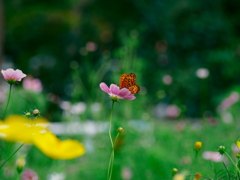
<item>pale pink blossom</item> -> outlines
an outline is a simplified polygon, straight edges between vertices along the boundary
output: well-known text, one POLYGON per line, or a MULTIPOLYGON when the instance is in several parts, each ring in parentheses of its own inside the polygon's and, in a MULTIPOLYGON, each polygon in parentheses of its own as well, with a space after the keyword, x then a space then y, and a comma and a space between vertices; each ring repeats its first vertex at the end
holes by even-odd
POLYGON ((239 101, 239 93, 237 92, 232 92, 229 97, 225 98, 221 103, 218 108, 218 109, 222 109, 224 110, 230 107, 234 104, 239 101))
POLYGON ((110 89, 105 83, 101 82, 103 83, 100 83, 100 87, 104 92, 108 93, 110 97, 111 97, 113 101, 118 101, 116 100, 121 99, 134 100, 136 97, 130 92, 132 91, 130 91, 126 88, 119 89, 121 88, 114 84, 112 84, 110 85, 110 89))
POLYGON ((28 90, 36 92, 41 92, 42 90, 42 84, 40 80, 36 78, 28 77, 24 79, 23 83, 23 87, 28 90))
POLYGON ((219 152, 205 151, 202 155, 204 159, 209 160, 216 162, 221 162, 222 161, 222 157, 220 153, 219 152))
POLYGON ((2 70, 1 72, 5 80, 9 82, 7 83, 13 84, 18 81, 21 81, 22 79, 22 78, 26 77, 26 73, 25 75, 21 70, 17 69, 18 70, 14 70, 10 68, 6 70, 2 70))
POLYGON ((178 106, 175 105, 171 105, 167 107, 166 111, 167 117, 171 118, 175 118, 179 116, 180 114, 180 108, 179 110, 178 106))
POLYGON ((39 179, 37 174, 32 170, 30 169, 28 169, 24 171, 21 175, 21 180, 38 180, 39 179))

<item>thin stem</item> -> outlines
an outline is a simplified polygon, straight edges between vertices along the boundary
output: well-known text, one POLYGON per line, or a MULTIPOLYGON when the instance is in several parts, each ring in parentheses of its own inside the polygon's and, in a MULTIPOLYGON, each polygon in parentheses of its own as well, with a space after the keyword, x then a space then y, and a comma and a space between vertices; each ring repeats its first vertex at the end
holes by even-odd
POLYGON ((0 170, 7 162, 8 161, 21 149, 24 144, 23 142, 12 154, 8 157, 0 167, 0 170))
POLYGON ((114 100, 112 103, 112 107, 111 112, 109 126, 109 136, 112 148, 114 148, 114 146, 111 133, 112 125, 112 118, 113 114, 114 100))
MULTIPOLYGON (((239 170, 238 162, 238 158, 236 158, 236 162, 235 163, 239 170)), ((239 179, 239 173, 240 172, 236 171, 238 179, 239 179)))
POLYGON ((193 179, 194 175, 193 172, 194 174, 195 167, 197 163, 198 152, 200 151, 196 151, 195 159, 192 169, 191 173, 191 177, 190 180, 193 179))
POLYGON ((211 163, 212 168, 214 172, 215 179, 217 179, 217 170, 215 168, 213 161, 210 161, 211 163))
POLYGON ((238 172, 239 174, 240 172, 240 171, 238 167, 232 159, 226 151, 225 153, 224 153, 227 157, 232 163, 236 168, 236 169, 238 172))
POLYGON ((109 132, 109 137, 111 144, 112 150, 109 162, 108 169, 108 173, 107 180, 111 180, 113 166, 114 156, 114 146, 111 133, 112 125, 112 120, 113 112, 114 102, 116 101, 112 101, 112 106, 109 125, 109 130, 108 134, 109 132))
POLYGON ((10 100, 12 88, 12 84, 10 84, 10 88, 9 91, 7 104, 3 115, 2 120, 4 119, 7 111, 10 100))
POLYGON ((119 135, 119 133, 118 133, 114 141, 114 145, 112 149, 112 150, 109 162, 108 171, 109 177, 111 180, 113 166, 114 156, 115 155, 114 151, 114 147, 117 139, 118 139, 119 135))
POLYGON ((222 162, 226 170, 228 178, 230 180, 230 175, 227 167, 223 161, 222 162))
POLYGON ((112 150, 110 157, 108 168, 108 175, 107 180, 110 180, 112 175, 113 164, 114 156, 114 150, 112 150))

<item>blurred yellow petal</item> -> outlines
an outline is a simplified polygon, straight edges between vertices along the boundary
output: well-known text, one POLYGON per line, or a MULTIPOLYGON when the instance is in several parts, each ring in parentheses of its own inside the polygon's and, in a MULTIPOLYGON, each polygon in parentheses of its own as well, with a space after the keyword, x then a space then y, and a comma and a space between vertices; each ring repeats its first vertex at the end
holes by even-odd
POLYGON ((240 141, 236 141, 236 145, 240 150, 240 141))
POLYGON ((28 119, 27 117, 18 115, 11 115, 7 117, 3 122, 6 124, 11 125, 9 124, 14 125, 18 125, 35 126, 40 126, 47 127, 49 125, 49 121, 46 119, 42 117, 39 117, 35 119, 28 119))
POLYGON ((48 131, 48 132, 39 135, 35 135, 34 138, 34 143, 36 147, 40 149, 43 153, 50 157, 54 159, 72 159, 80 156, 84 154, 85 152, 85 150, 82 144, 76 140, 66 140, 62 141, 58 139, 55 135, 48 131))
POLYGON ((54 159, 70 159, 78 157, 84 154, 85 150, 82 144, 76 140, 69 140, 61 141, 53 134, 46 128, 49 124, 47 120, 43 118, 38 118, 31 120, 23 116, 16 115, 12 115, 8 117, 3 121, 0 121, 0 138, 7 141, 20 142, 34 145, 42 151, 46 155, 54 159))
POLYGON ((12 115, 8 117, 5 120, 0 122, 0 138, 1 138, 7 141, 20 142, 24 143, 31 144, 33 143, 32 138, 33 135, 36 134, 41 133, 44 131, 46 131, 44 125, 42 125, 47 123, 46 119, 40 118, 42 119, 36 120, 30 120, 23 116, 16 115, 12 115))

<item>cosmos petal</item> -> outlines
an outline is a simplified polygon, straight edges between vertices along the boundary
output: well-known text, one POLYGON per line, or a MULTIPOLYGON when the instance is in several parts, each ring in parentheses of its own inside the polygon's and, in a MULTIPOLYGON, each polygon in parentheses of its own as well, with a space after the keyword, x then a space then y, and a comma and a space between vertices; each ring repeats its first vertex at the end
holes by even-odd
POLYGON ((117 85, 113 84, 110 85, 110 90, 112 94, 117 95, 119 94, 117 93, 121 90, 120 89, 117 85))
POLYGON ((109 94, 110 92, 111 94, 111 92, 107 85, 103 82, 99 84, 101 85, 100 86, 101 90, 109 94))
POLYGON ((128 96, 132 93, 126 88, 123 88, 122 90, 121 88, 118 94, 119 96, 124 97, 128 96))

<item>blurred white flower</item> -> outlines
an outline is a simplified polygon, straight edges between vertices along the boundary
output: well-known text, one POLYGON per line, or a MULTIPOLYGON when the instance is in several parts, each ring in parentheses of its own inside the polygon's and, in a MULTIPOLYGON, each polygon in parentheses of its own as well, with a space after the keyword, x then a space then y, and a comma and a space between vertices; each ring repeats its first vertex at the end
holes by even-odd
POLYGON ((65 110, 69 110, 71 108, 71 104, 70 101, 61 101, 59 105, 61 109, 65 110))
POLYGON ((84 102, 74 103, 76 104, 71 104, 71 102, 67 101, 61 101, 59 105, 61 109, 63 109, 64 110, 66 114, 76 114, 76 115, 84 113, 86 109, 86 104, 84 102))
POLYGON ((222 157, 220 153, 219 152, 205 151, 204 153, 203 151, 202 157, 207 160, 210 160, 216 162, 221 162, 222 161, 222 157))
POLYGON ((48 180, 65 180, 66 176, 62 173, 57 173, 55 172, 53 173, 48 176, 48 180))
POLYGON ((204 79, 208 77, 209 75, 209 70, 205 68, 199 68, 198 70, 197 68, 196 75, 197 77, 201 79, 204 79))
POLYGON ((86 104, 83 102, 78 102, 80 103, 73 104, 70 109, 70 112, 73 114, 81 114, 85 112, 86 108, 86 104))
POLYGON ((168 104, 163 103, 159 103, 159 105, 158 103, 154 109, 154 116, 158 118, 165 118, 166 116, 166 110, 168 106, 166 105, 168 104))
POLYGON ((170 75, 164 75, 162 79, 162 80, 164 84, 168 85, 172 84, 173 79, 172 78, 170 75))
POLYGON ((90 135, 94 135, 98 132, 98 128, 94 122, 88 121, 90 122, 85 123, 84 130, 85 133, 90 135))
POLYGON ((123 179, 124 180, 128 180, 132 178, 132 172, 130 168, 124 167, 122 170, 121 175, 123 179))
POLYGON ((91 107, 92 112, 99 112, 101 109, 101 104, 97 102, 96 102, 92 104, 91 107))
POLYGON ((222 114, 222 120, 224 123, 229 124, 233 122, 233 117, 231 113, 224 111, 222 114))

